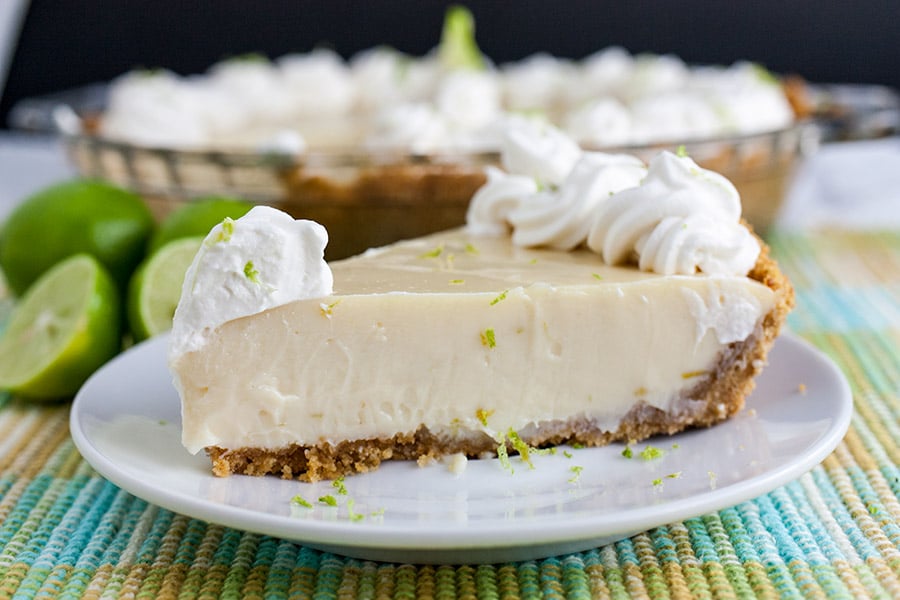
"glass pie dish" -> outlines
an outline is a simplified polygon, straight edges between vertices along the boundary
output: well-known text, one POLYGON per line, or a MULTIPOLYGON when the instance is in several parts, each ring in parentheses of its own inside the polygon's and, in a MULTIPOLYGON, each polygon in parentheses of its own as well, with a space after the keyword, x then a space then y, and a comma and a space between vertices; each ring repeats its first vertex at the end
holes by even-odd
MULTIPOLYGON (((413 237, 464 224, 467 203, 485 180, 484 167, 500 163, 498 152, 442 152, 422 153, 356 148, 308 151, 298 154, 245 150, 194 150, 141 146, 109 139, 96 132, 95 117, 104 92, 102 86, 19 105, 12 116, 13 125, 25 129, 44 129, 58 132, 74 165, 83 176, 104 179, 142 194, 158 219, 183 203, 209 195, 235 196, 279 207, 297 218, 314 219, 329 229, 328 260, 335 260, 403 238, 413 237)), ((587 150, 631 153, 646 160, 660 150, 683 147, 700 165, 722 173, 733 182, 741 194, 745 219, 763 234, 775 219, 797 160, 817 147, 819 130, 813 121, 803 120, 781 129, 754 134, 613 147, 591 147, 587 150)))

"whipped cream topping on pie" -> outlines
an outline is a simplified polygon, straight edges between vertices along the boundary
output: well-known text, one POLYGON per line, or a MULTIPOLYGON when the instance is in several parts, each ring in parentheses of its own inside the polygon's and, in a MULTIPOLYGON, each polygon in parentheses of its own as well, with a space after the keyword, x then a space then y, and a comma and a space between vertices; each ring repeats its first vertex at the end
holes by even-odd
POLYGON ((304 54, 291 54, 272 61, 257 56, 235 58, 213 65, 206 73, 182 77, 166 71, 132 72, 112 81, 108 106, 100 123, 100 132, 111 139, 143 145, 183 148, 258 148, 276 132, 290 128, 309 141, 309 149, 363 147, 421 152, 496 150, 495 125, 524 110, 568 131, 580 145, 600 146, 682 142, 716 137, 772 131, 791 125, 796 118, 780 82, 758 65, 743 61, 729 67, 688 65, 674 55, 631 54, 620 48, 609 48, 578 61, 541 53, 510 63, 476 69, 447 65, 436 51, 420 58, 381 46, 361 53, 347 61, 332 51, 320 49, 304 54), (401 116, 422 127, 420 136, 401 116))
POLYGON ((634 156, 582 151, 562 133, 549 126, 510 121, 510 133, 506 137, 500 155, 510 174, 494 169, 488 171, 488 182, 474 195, 466 218, 470 233, 488 235, 505 234, 511 226, 513 243, 525 247, 546 246, 568 251, 585 244, 610 264, 621 264, 636 258, 640 269, 665 274, 692 274, 699 271, 709 274, 746 275, 755 264, 761 248, 755 237, 740 223, 741 205, 738 191, 727 178, 697 165, 690 157, 662 151, 646 165, 634 156), (555 169, 548 176, 548 164, 555 169))
POLYGON ((323 256, 328 234, 321 225, 311 221, 294 219, 282 211, 267 206, 256 206, 238 220, 226 219, 210 231, 185 275, 181 297, 174 316, 169 355, 176 356, 202 348, 213 330, 225 322, 297 300, 327 296, 332 292, 333 276, 323 256))

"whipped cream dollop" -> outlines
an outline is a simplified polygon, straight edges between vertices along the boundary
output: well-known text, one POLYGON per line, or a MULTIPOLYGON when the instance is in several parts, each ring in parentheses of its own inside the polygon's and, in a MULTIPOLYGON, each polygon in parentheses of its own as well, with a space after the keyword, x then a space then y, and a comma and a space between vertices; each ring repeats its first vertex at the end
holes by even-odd
POLYGON ((297 300, 329 296, 333 289, 333 275, 324 258, 324 249, 327 243, 327 233, 324 227, 312 221, 295 219, 280 210, 258 205, 238 220, 226 219, 210 231, 185 275, 181 297, 174 316, 169 349, 169 360, 204 346, 210 333, 225 322, 297 300))
POLYGON ((512 229, 512 243, 525 247, 546 246, 569 251, 585 244, 610 265, 636 260, 640 269, 665 274, 745 275, 753 268, 761 249, 757 240, 740 222, 741 206, 738 191, 726 177, 701 167, 689 157, 661 151, 647 166, 635 156, 581 151, 566 135, 549 125, 522 120, 510 120, 500 155, 507 172, 489 166, 486 183, 474 194, 467 213, 467 228, 473 235, 502 235, 512 229))
POLYGON ((667 274, 691 274, 699 271, 715 275, 746 275, 755 263, 760 251, 759 243, 739 221, 741 212, 740 197, 734 185, 720 174, 701 168, 690 158, 663 151, 650 161, 647 174, 640 185, 615 194, 597 208, 587 243, 591 249, 601 254, 606 263, 615 264, 626 262, 636 255, 641 269, 667 274))

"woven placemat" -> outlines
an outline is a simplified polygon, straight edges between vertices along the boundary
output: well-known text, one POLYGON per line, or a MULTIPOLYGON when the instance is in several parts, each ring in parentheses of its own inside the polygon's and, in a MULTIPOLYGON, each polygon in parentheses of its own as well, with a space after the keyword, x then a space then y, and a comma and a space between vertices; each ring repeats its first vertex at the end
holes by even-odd
POLYGON ((65 598, 441 598, 752 598, 900 598, 900 448, 900 233, 864 234, 773 235, 773 249, 797 288, 799 306, 790 318, 790 327, 832 357, 847 375, 854 393, 855 411, 851 428, 843 443, 823 463, 798 480, 758 498, 715 513, 658 528, 591 551, 537 561, 496 565, 424 566, 366 562, 315 551, 298 544, 210 524, 166 511, 134 497, 98 476, 78 454, 67 431, 68 405, 40 406, 0 397, 0 598, 60 597, 65 598))

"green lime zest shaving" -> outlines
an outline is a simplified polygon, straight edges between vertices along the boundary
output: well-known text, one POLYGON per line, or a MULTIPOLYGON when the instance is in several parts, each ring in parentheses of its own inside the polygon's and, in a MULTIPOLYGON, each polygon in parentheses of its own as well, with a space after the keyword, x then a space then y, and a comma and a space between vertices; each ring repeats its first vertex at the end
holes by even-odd
POLYGON ((318 501, 323 504, 334 507, 338 506, 337 505, 337 500, 331 495, 326 495, 319 498, 318 501))
POLYGON ((512 474, 515 473, 509 457, 506 445, 506 440, 502 439, 498 445, 497 450, 497 455, 502 467, 507 470, 512 474))
POLYGON ((663 483, 661 478, 657 478, 652 481, 652 485, 655 486, 662 486, 662 482, 663 483))
POLYGON ((571 459, 573 456, 574 455, 570 452, 564 449, 563 454, 566 458, 571 459))
POLYGON ((571 447, 576 450, 585 448, 585 446, 584 444, 579 442, 576 442, 571 444, 571 447))
POLYGON ((333 315, 333 309, 340 303, 340 299, 339 299, 329 304, 320 304, 320 311, 323 316, 329 317, 333 315))
POLYGON ((488 417, 494 414, 495 410, 491 409, 492 410, 486 410, 480 408, 476 410, 476 417, 482 425, 486 427, 488 424, 488 417))
POLYGON ((580 478, 581 474, 583 470, 583 466, 576 465, 569 468, 570 472, 574 475, 568 479, 568 483, 576 483, 580 478))
POLYGON ((592 273, 592 276, 597 280, 602 280, 603 278, 600 274, 596 273, 592 273))
POLYGON ((291 504, 298 505, 307 508, 313 508, 313 505, 299 494, 294 496, 291 500, 291 504))
POLYGON ((454 285, 463 284, 465 280, 461 279, 451 279, 449 283, 454 285))
POLYGON ((683 472, 679 471, 678 472, 674 472, 667 475, 666 476, 667 479, 677 479, 681 477, 683 472))
POLYGON ((626 446, 623 450, 621 454, 624 458, 631 459, 633 456, 633 452, 631 447, 630 446, 626 446))
POLYGON ((419 258, 426 259, 439 257, 443 251, 443 245, 439 245, 433 249, 420 255, 419 254, 419 258))
POLYGON ((480 333, 481 343, 485 346, 491 349, 495 348, 496 344, 495 334, 493 328, 489 328, 480 333))
POLYGON ((385 509, 386 508, 382 507, 381 508, 374 510, 370 513, 370 516, 375 517, 380 517, 384 515, 385 513, 385 509))
POLYGON ((641 451, 639 455, 643 460, 647 461, 656 459, 661 457, 665 454, 663 451, 653 446, 649 445, 641 451))
POLYGON ((229 242, 234 232, 234 220, 229 217, 225 217, 221 223, 221 227, 217 235, 213 241, 214 243, 225 242, 229 242))
POLYGON ((260 283, 259 276, 259 272, 254 266, 253 261, 246 261, 248 262, 244 265, 243 272, 246 278, 252 282, 258 284, 260 283))
POLYGON ((348 493, 347 489, 344 482, 344 477, 339 477, 332 482, 332 487, 336 488, 336 493, 340 495, 347 495, 348 493))
POLYGON ((685 145, 679 145, 676 150, 676 155, 681 158, 685 158, 688 157, 688 153, 686 148, 685 145))
POLYGON ((518 453, 522 461, 526 463, 530 469, 535 469, 534 465, 531 460, 530 453, 533 449, 520 437, 516 431, 510 428, 507 433, 506 439, 510 442, 513 447, 518 453))
POLYGON ((509 291, 510 290, 505 290, 502 292, 490 302, 491 306, 495 305, 502 301, 506 298, 509 291))
POLYGON ((531 265, 537 264, 538 260, 537 258, 532 258, 529 262, 530 266, 531 265))
POLYGON ((465 252, 469 254, 477 255, 479 254, 479 250, 471 243, 466 243, 465 248, 465 252))
POLYGON ((354 510, 355 505, 355 501, 352 499, 348 499, 346 505, 348 513, 348 517, 351 521, 356 522, 360 521, 366 517, 363 513, 359 513, 354 510))

